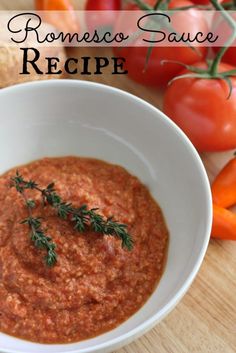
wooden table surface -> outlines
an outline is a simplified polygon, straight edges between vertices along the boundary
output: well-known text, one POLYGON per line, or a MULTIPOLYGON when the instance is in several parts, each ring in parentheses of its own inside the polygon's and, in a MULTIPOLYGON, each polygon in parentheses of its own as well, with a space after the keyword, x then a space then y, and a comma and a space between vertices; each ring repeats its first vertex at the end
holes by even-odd
MULTIPOLYGON (((190 289, 181 302, 163 321, 152 330, 141 338, 115 353, 236 353, 236 242, 215 241, 211 240, 202 266, 195 280, 190 289)), ((121 76, 113 76, 109 72, 100 76, 93 76, 89 77, 90 80, 107 84, 130 92, 146 100, 161 109, 162 94, 153 89, 149 89, 135 83, 128 79, 125 75, 121 76)), ((201 155, 210 179, 211 180, 217 172, 232 155, 232 152, 201 155)), ((0 10, 9 9, 33 9, 33 0, 0 0, 0 10)), ((70 49, 70 56, 98 55, 113 56, 109 49, 95 49, 89 48, 83 49, 70 49)), ((82 8, 84 0, 77 0, 77 4, 78 8, 82 8)))

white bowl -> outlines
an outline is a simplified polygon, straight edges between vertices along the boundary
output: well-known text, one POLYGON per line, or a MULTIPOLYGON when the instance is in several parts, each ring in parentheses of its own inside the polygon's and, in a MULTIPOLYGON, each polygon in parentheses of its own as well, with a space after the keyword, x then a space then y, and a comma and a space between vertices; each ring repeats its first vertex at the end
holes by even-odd
POLYGON ((180 129, 161 112, 146 102, 130 94, 111 87, 93 83, 71 80, 60 80, 24 84, 1 90, 0 95, 1 116, 0 121, 0 174, 13 167, 46 156, 61 156, 66 155, 91 156, 121 165, 141 179, 149 188, 163 210, 170 233, 169 252, 165 272, 157 288, 146 304, 132 317, 114 330, 88 340, 72 344, 50 345, 41 345, 18 339, 0 333, 0 352, 29 353, 109 352, 130 342, 151 328, 172 310, 188 289, 199 269, 206 251, 210 234, 212 216, 211 203, 211 195, 207 176, 202 163, 195 149, 180 129))

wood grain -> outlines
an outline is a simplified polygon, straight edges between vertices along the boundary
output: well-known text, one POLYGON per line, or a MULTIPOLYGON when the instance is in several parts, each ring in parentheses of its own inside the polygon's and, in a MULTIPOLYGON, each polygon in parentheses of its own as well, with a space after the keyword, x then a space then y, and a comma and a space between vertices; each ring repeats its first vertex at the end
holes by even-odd
MULTIPOLYGON (((236 242, 211 241, 203 264, 196 279, 190 289, 176 309, 171 314, 152 330, 140 339, 139 339, 115 353, 236 353, 236 242)), ((158 107, 161 108, 162 96, 161 92, 151 89, 146 88, 131 81, 125 76, 119 76, 113 77, 108 70, 105 75, 97 76, 90 76, 89 80, 103 83, 126 90, 144 99, 158 107)), ((203 154, 202 158, 207 170, 210 181, 218 171, 232 155, 232 152, 225 153, 203 154)), ((0 9, 33 9, 33 1, 29 0, 0 0, 0 9)), ((110 49, 70 49, 69 55, 78 57, 87 55, 91 56, 98 55, 112 56, 110 49)), ((82 8, 84 1, 77 0, 76 3, 77 8, 82 8)), ((82 79, 83 77, 76 77, 82 79)))

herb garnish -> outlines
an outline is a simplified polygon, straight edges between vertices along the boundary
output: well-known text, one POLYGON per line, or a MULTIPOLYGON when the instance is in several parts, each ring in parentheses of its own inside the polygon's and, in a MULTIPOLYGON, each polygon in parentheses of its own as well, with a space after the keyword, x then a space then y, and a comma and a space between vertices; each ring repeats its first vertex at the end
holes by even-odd
POLYGON ((46 234, 45 233, 42 228, 41 221, 41 217, 33 217, 32 211, 35 207, 35 200, 27 199, 24 191, 27 189, 33 189, 36 187, 36 183, 32 182, 33 181, 28 182, 24 181, 21 175, 17 172, 15 177, 11 179, 11 186, 16 188, 16 189, 22 196, 25 202, 25 204, 28 210, 29 216, 20 223, 23 224, 28 224, 30 231, 30 237, 36 248, 40 249, 44 249, 47 251, 47 255, 45 257, 45 262, 49 267, 54 266, 57 260, 57 255, 55 251, 56 245, 52 241, 51 237, 46 234))
POLYGON ((45 259, 48 266, 53 266, 57 260, 56 247, 51 238, 42 231, 41 218, 34 218, 32 214, 32 210, 35 206, 34 200, 28 200, 25 195, 24 191, 28 189, 35 190, 41 193, 43 202, 43 205, 51 205, 56 211, 58 217, 73 223, 75 229, 80 232, 84 232, 89 228, 93 230, 94 232, 117 237, 122 240, 122 247, 131 251, 133 247, 133 239, 127 231, 127 225, 118 222, 113 219, 113 217, 105 218, 99 214, 97 208, 89 209, 86 204, 78 208, 74 207, 71 203, 65 202, 62 199, 56 192, 54 187, 55 183, 50 183, 45 189, 41 189, 37 183, 32 180, 26 181, 17 170, 16 176, 11 178, 11 186, 16 188, 17 191, 21 194, 25 201, 25 203, 29 212, 29 217, 21 222, 23 224, 28 224, 31 230, 31 239, 37 248, 43 248, 47 250, 47 255, 45 259))

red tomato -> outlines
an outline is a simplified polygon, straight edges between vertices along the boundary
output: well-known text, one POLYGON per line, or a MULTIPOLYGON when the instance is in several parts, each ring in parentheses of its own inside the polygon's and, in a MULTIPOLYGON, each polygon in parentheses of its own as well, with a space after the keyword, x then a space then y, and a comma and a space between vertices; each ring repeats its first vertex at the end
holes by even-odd
POLYGON ((87 0, 86 7, 84 8, 88 11, 105 11, 103 10, 117 11, 121 10, 121 0, 87 0))
MULTIPOLYGON (((181 69, 179 65, 171 63, 162 64, 162 60, 179 61, 186 64, 192 64, 205 58, 207 51, 207 47, 198 47, 198 53, 189 47, 185 46, 183 47, 153 47, 153 49, 146 70, 144 71, 148 49, 148 47, 134 47, 114 48, 114 51, 117 56, 125 57, 126 61, 126 67, 129 77, 136 81, 145 85, 159 87, 167 84, 168 81, 178 74, 181 69)), ((180 26, 183 22, 186 30, 187 27, 194 33, 201 32, 205 33, 209 30, 207 24, 201 13, 196 9, 192 9, 179 13, 175 16, 182 16, 177 19, 178 27, 174 29, 178 32, 181 32, 180 26)), ((169 9, 173 9, 179 7, 192 5, 192 2, 185 0, 172 0, 169 5, 169 9)), ((129 6, 126 10, 137 10, 137 6, 129 6)), ((149 0, 148 3, 153 5, 156 1, 149 0)), ((118 21, 123 20, 120 17, 118 21)))
MULTIPOLYGON (((236 148, 236 77, 231 77, 232 87, 232 93, 228 100, 229 86, 224 80, 220 79, 185 78, 174 81, 166 90, 164 98, 164 111, 186 134, 199 151, 221 151, 236 148)), ((226 72, 235 68, 226 64, 220 64, 219 68, 219 72, 226 72)), ((204 68, 206 67, 206 63, 198 63, 193 66, 204 68)), ((181 74, 190 73, 186 69, 181 74)))
MULTIPOLYGON (((227 50, 222 59, 223 61, 229 64, 234 65, 236 66, 236 47, 234 46, 235 47, 231 47, 227 50)), ((214 50, 216 50, 215 48, 214 50)))
POLYGON ((86 22, 89 30, 100 29, 98 28, 105 27, 113 27, 114 24, 117 18, 117 14, 113 12, 121 10, 121 0, 87 0, 85 7, 86 12, 87 11, 107 11, 106 13, 104 12, 102 14, 96 13, 87 15, 86 22))
POLYGON ((206 5, 210 4, 210 1, 208 0, 191 0, 194 4, 201 5, 206 5))
MULTIPOLYGON (((211 3, 211 1, 209 0, 191 0, 194 4, 199 5, 210 5, 211 3)), ((221 3, 223 1, 221 0, 217 0, 221 3)), ((225 0, 227 1, 229 0, 225 0)))

